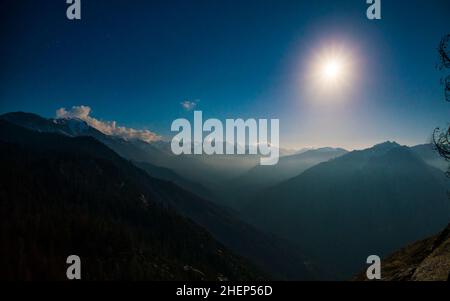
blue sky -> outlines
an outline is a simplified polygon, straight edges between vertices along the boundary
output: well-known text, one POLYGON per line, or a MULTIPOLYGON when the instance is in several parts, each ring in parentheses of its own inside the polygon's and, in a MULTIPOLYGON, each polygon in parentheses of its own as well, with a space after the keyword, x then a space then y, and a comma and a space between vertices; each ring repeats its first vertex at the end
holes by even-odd
POLYGON ((137 128, 146 128, 161 135, 170 136, 170 122, 179 117, 191 118, 193 114, 183 109, 181 103, 187 100, 196 103, 196 108, 203 111, 205 117, 226 118, 280 118, 281 144, 287 147, 318 146, 342 146, 348 148, 360 148, 387 140, 394 140, 404 144, 427 143, 435 126, 445 126, 449 120, 450 105, 443 100, 443 90, 438 81, 442 75, 435 67, 437 60, 436 48, 441 38, 450 31, 450 2, 445 0, 415 1, 382 0, 382 21, 370 21, 365 17, 366 5, 364 0, 334 1, 269 1, 265 0, 223 1, 216 0, 194 1, 124 1, 82 0, 82 21, 68 21, 65 16, 66 1, 20 1, 4 0, 0 5, 1 28, 0 68, 0 113, 22 110, 53 118, 58 108, 80 105, 90 106, 94 117, 104 120, 115 120, 119 124, 137 128), (340 98, 331 93, 319 102, 310 79, 311 63, 321 53, 333 47, 341 47, 353 65, 351 80, 345 83, 346 94, 340 98))

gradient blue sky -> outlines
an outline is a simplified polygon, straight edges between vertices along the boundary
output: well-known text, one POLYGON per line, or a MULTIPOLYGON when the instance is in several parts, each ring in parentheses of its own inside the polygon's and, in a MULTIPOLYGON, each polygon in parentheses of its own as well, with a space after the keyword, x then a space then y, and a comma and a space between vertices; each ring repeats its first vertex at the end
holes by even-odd
POLYGON ((450 105, 444 101, 439 79, 442 75, 435 67, 437 60, 436 48, 441 38, 450 31, 450 0, 410 1, 382 0, 382 21, 369 21, 365 15, 367 5, 365 0, 334 1, 330 0, 302 1, 265 0, 221 1, 215 0, 193 1, 154 1, 82 0, 82 21, 68 21, 65 16, 66 5, 64 0, 45 1, 3 0, 0 5, 0 113, 18 110, 32 112, 52 118, 58 108, 85 104, 92 108, 94 117, 105 120, 115 120, 121 125, 149 129, 161 135, 170 136, 170 123, 176 118, 193 116, 192 112, 186 112, 179 103, 185 100, 199 100, 197 108, 203 110, 205 118, 280 118, 281 144, 286 147, 319 146, 340 146, 348 148, 360 148, 387 140, 395 140, 403 144, 427 143, 435 126, 445 126, 449 120, 450 105), (311 94, 310 63, 319 53, 337 45, 345 50, 355 66, 351 82, 347 83, 345 100, 317 101, 311 94))

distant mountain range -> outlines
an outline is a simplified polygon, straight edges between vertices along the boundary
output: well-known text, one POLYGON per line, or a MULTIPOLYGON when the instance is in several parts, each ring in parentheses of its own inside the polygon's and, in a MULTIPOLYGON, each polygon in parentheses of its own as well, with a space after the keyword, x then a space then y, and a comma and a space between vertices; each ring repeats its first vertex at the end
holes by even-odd
POLYGON ((450 219, 450 202, 448 198, 449 181, 441 171, 425 163, 423 159, 411 149, 392 142, 387 142, 362 151, 353 151, 337 158, 314 166, 297 176, 263 191, 244 209, 244 213, 258 226, 291 240, 300 243, 322 263, 331 268, 335 268, 336 275, 342 279, 348 277, 363 266, 367 257, 372 254, 383 256, 409 242, 428 236, 442 228, 450 219))
POLYGON ((278 164, 271 166, 264 166, 258 165, 253 168, 243 176, 239 178, 239 181, 243 181, 250 184, 252 182, 261 187, 266 186, 270 186, 291 178, 298 175, 315 165, 338 157, 344 155, 347 151, 340 148, 330 148, 325 148, 313 149, 297 154, 281 157, 278 164))
MULTIPOLYGON (((299 175, 306 170, 318 164, 338 157, 346 153, 346 150, 339 148, 321 148, 317 149, 310 149, 298 152, 297 154, 286 156, 280 158, 278 164, 271 166, 267 166, 257 165, 247 172, 228 183, 228 187, 234 187, 229 198, 235 201, 231 204, 236 208, 241 208, 245 206, 248 200, 258 192, 295 176, 299 175)), ((227 194, 226 189, 224 189, 223 194, 227 194)))
MULTIPOLYGON (((47 156, 54 156, 58 163, 65 166, 62 171, 66 170, 71 175, 73 169, 78 170, 78 164, 83 167, 82 172, 96 174, 100 176, 113 179, 113 174, 95 164, 90 167, 88 162, 100 160, 115 167, 110 171, 115 174, 120 173, 139 194, 139 199, 143 202, 169 208, 175 214, 191 219, 198 225, 205 228, 228 249, 249 259, 269 278, 282 279, 315 279, 320 277, 312 262, 304 257, 298 247, 293 244, 271 235, 264 234, 253 227, 241 221, 233 211, 219 206, 179 187, 173 183, 151 177, 145 173, 165 178, 177 177, 166 169, 160 169, 148 163, 136 163, 141 169, 116 154, 92 136, 98 135, 102 139, 112 145, 121 145, 122 149, 135 149, 132 143, 130 147, 127 141, 108 137, 89 128, 78 126, 76 132, 72 131, 73 127, 67 128, 67 123, 56 123, 51 120, 47 120, 35 115, 18 113, 1 116, 0 141, 19 148, 23 146, 27 147, 27 156, 33 156, 33 153, 50 152, 47 156), (64 161, 66 154, 71 161, 71 156, 75 156, 78 160, 76 164, 64 161), (71 137, 88 133, 90 136, 71 137), (16 125, 21 123, 29 129, 16 125), (37 122, 28 122, 31 118, 37 122), (24 115, 27 122, 23 123, 24 115), (14 116, 21 117, 14 120, 14 116), (49 133, 43 131, 48 129, 49 133)), ((68 177, 67 182, 74 181, 73 185, 80 185, 78 175, 76 179, 68 177)), ((89 187, 95 196, 97 192, 94 181, 89 187)), ((50 194, 50 186, 46 186, 42 194, 50 194)), ((97 189, 104 189, 109 184, 103 183, 97 189)), ((33 166, 30 162, 29 173, 34 174, 33 166)), ((13 186, 20 187, 20 182, 16 182, 13 186)), ((227 277, 238 279, 237 275, 227 277)), ((109 183, 113 189, 115 183, 109 183)), ((85 194, 89 192, 87 188, 81 187, 86 190, 85 194)), ((89 198, 94 203, 96 198, 89 198)), ((191 185, 186 180, 185 185, 191 185)), ((4 160, 11 159, 5 156, 4 160)), ((75 198, 80 197, 75 193, 75 198)), ((64 197, 60 201, 64 203, 64 197)))

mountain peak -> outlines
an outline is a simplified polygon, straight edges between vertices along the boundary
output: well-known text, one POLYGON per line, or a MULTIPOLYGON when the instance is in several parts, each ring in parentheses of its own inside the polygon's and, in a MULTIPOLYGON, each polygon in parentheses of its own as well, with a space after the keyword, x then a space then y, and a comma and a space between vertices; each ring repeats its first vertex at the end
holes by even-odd
POLYGON ((87 122, 81 119, 77 118, 60 118, 56 119, 51 119, 52 122, 57 125, 61 125, 65 126, 69 129, 70 129, 71 134, 79 135, 86 132, 91 128, 87 123, 87 122))
POLYGON ((327 147, 324 147, 316 149, 313 151, 320 152, 347 152, 346 150, 342 148, 327 147))
POLYGON ((401 145, 400 145, 394 141, 387 141, 382 143, 374 145, 371 149, 375 151, 383 151, 381 152, 389 151, 395 148, 401 147, 401 145))
POLYGON ((58 133, 70 136, 88 135, 90 134, 95 136, 100 133, 94 128, 90 126, 83 120, 76 118, 72 118, 50 119, 42 117, 36 114, 24 112, 13 112, 0 115, 0 119, 7 121, 13 124, 17 125, 39 132, 49 132, 58 133))
POLYGON ((397 142, 393 141, 385 141, 385 142, 374 145, 374 147, 384 147, 382 148, 387 147, 391 148, 394 147, 398 147, 400 146, 397 142))

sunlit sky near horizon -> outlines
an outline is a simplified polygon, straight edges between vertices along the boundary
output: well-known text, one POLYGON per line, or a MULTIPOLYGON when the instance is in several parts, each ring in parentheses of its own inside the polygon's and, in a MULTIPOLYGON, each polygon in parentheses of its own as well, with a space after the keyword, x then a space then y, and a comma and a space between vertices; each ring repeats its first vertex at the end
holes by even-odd
POLYGON ((110 0, 82 1, 82 21, 68 21, 65 16, 66 1, 22 1, 4 0, 0 5, 0 113, 15 111, 33 112, 46 117, 54 117, 57 109, 81 105, 91 106, 93 117, 103 120, 115 120, 118 124, 140 129, 144 128, 170 138, 170 125, 175 118, 193 118, 193 109, 202 110, 205 118, 280 118, 281 146, 287 148, 332 146, 349 149, 362 148, 388 140, 409 145, 429 142, 434 127, 447 125, 450 120, 450 104, 444 101, 440 78, 444 75, 437 70, 437 46, 441 38, 450 31, 450 0, 382 1, 382 21, 371 21, 366 18, 366 0, 330 1, 286 1, 282 0, 208 1, 126 1, 110 0))

